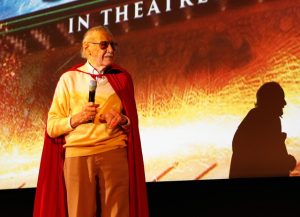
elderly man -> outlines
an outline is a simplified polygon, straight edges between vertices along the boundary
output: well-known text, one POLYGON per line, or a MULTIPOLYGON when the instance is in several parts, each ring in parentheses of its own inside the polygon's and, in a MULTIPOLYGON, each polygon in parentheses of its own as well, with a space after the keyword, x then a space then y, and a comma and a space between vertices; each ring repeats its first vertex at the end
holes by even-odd
MULTIPOLYGON (((58 202, 50 196, 56 205, 46 204, 46 190, 48 179, 53 179, 53 175, 44 177, 46 170, 45 161, 53 160, 46 154, 48 146, 53 148, 53 138, 63 137, 65 156, 63 168, 65 181, 68 217, 96 217, 96 210, 101 210, 101 217, 147 217, 148 213, 146 189, 142 155, 138 126, 138 122, 132 81, 130 75, 123 69, 113 63, 115 54, 116 44, 113 40, 113 35, 105 28, 100 26, 89 29, 84 36, 82 44, 82 57, 87 59, 85 64, 73 68, 62 75, 57 85, 51 107, 48 114, 47 131, 42 158, 35 203, 34 216, 50 216, 49 211, 56 216, 64 216, 63 202, 58 202), (95 102, 89 102, 89 84, 93 79, 97 85, 95 92, 95 102), (48 206, 52 209, 44 208, 48 206)), ((63 192, 56 194, 61 199, 63 192)), ((58 168, 54 172, 60 177, 58 168)), ((60 179, 57 183, 62 183, 60 179)), ((53 183, 50 188, 53 189, 53 183)))

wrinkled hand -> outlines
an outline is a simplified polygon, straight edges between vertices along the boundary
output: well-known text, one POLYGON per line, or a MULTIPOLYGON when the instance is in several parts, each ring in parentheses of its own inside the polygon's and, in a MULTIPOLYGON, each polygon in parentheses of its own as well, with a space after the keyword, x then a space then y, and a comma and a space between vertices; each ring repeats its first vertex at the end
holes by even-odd
POLYGON ((71 117, 71 127, 74 128, 81 124, 87 123, 89 121, 94 119, 97 113, 97 109, 99 106, 99 104, 95 104, 91 102, 89 102, 89 103, 84 106, 83 105, 82 111, 76 114, 71 117))
POLYGON ((110 111, 104 114, 101 114, 99 120, 102 123, 107 123, 107 127, 110 129, 112 129, 118 126, 119 125, 125 125, 127 122, 128 121, 126 117, 120 113, 112 109, 110 111))

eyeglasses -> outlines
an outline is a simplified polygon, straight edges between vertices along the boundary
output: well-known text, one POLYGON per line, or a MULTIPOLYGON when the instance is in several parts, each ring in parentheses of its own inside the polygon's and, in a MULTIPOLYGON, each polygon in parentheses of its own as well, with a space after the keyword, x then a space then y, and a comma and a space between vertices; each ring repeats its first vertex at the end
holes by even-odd
POLYGON ((107 49, 110 44, 113 50, 116 50, 118 45, 116 42, 105 41, 101 41, 97 43, 95 42, 89 42, 87 43, 95 44, 99 45, 100 49, 103 50, 107 49))

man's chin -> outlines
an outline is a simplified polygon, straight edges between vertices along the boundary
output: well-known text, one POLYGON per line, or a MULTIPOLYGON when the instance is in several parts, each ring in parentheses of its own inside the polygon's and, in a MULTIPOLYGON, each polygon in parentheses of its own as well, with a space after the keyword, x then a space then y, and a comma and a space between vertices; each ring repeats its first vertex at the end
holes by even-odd
POLYGON ((283 113, 283 111, 278 111, 277 115, 278 113, 278 117, 282 117, 283 113))
POLYGON ((102 65, 106 67, 113 64, 113 61, 104 61, 103 60, 102 65))

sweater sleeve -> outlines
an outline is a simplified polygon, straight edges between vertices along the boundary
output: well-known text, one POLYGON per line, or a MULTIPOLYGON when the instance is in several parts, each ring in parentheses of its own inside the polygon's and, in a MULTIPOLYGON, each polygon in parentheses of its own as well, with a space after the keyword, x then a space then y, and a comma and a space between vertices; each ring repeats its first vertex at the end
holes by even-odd
POLYGON ((71 127, 69 122, 70 118, 70 97, 68 88, 67 83, 68 83, 67 78, 64 73, 64 75, 62 75, 56 87, 52 103, 50 109, 48 113, 47 128, 47 132, 49 136, 54 138, 68 133, 69 132, 73 130, 73 128, 71 127))

